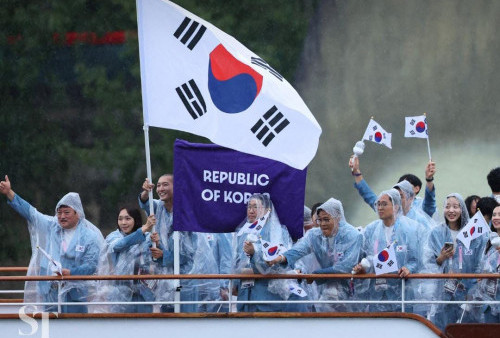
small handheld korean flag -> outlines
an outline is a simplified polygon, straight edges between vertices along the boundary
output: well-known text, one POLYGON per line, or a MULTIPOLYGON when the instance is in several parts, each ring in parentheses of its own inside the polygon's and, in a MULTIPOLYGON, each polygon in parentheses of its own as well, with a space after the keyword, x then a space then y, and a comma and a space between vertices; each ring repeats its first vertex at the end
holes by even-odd
POLYGON ((267 261, 271 261, 276 258, 281 254, 287 251, 286 247, 283 244, 279 243, 272 243, 261 239, 263 255, 264 260, 267 261))
POLYGON ((249 234, 253 234, 258 236, 262 230, 270 214, 269 210, 266 214, 253 222, 247 222, 243 225, 238 234, 238 236, 240 236, 245 233, 249 234))
POLYGON ((396 257, 395 250, 394 245, 395 247, 395 242, 394 242, 384 249, 377 255, 373 257, 373 263, 375 270, 375 274, 378 275, 387 273, 396 272, 399 270, 396 257))
POLYGON ((471 218, 465 227, 463 227, 457 236, 457 239, 461 241, 468 250, 473 239, 480 237, 485 234, 489 233, 488 225, 483 216, 480 210, 478 210, 475 215, 471 218))
POLYGON ((405 117, 405 132, 404 136, 408 138, 412 137, 417 138, 428 138, 428 129, 426 117, 425 115, 420 115, 422 116, 417 116, 405 117))
POLYGON ((304 169, 316 154, 321 128, 304 101, 286 79, 261 58, 232 37, 209 23, 169 1, 159 0, 137 0, 137 11, 144 124, 150 126, 180 130, 203 136, 220 145, 247 153, 280 161, 300 170, 304 169))
POLYGON ((378 123, 371 118, 369 123, 362 139, 363 140, 368 140, 380 144, 384 145, 391 149, 392 149, 391 144, 392 134, 387 132, 381 127, 379 123, 378 123))

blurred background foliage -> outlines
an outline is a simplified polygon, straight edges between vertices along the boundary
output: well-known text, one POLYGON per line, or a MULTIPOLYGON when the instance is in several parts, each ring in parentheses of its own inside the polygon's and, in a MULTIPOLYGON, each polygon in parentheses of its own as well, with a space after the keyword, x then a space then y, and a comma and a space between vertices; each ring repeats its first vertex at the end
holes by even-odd
MULTIPOLYGON (((100 227, 105 236, 116 227, 117 208, 124 203, 134 203, 146 173, 140 83, 140 75, 135 1, 131 0, 18 1, 5 0, 0 7, 0 21, 2 36, 0 40, 0 96, 0 175, 8 174, 14 190, 43 213, 52 215, 57 202, 66 192, 75 191, 80 193, 88 219, 100 227), (126 38, 118 43, 100 43, 111 32, 124 32, 126 38), (77 40, 68 44, 67 33, 77 33, 77 40)), ((317 6, 316 1, 300 0, 248 0, 228 1, 206 0, 180 0, 175 2, 233 36, 269 63, 292 83, 310 21, 317 6)), ((7 206, 4 199, 0 204, 0 266, 27 265, 31 250, 25 221, 7 206)), ((172 171, 172 149, 174 140, 179 137, 194 142, 208 142, 208 140, 178 131, 151 128, 150 135, 153 180, 163 173, 172 171)))

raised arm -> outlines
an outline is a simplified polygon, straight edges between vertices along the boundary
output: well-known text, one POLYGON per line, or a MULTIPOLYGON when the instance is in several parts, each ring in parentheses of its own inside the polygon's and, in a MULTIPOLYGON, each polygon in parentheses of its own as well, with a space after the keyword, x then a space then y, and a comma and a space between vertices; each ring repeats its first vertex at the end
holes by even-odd
POLYGON ((426 184, 425 188, 424 199, 422 203, 422 208, 426 214, 432 217, 436 210, 435 190, 434 181, 434 176, 436 172, 436 164, 430 160, 426 166, 425 173, 426 184))

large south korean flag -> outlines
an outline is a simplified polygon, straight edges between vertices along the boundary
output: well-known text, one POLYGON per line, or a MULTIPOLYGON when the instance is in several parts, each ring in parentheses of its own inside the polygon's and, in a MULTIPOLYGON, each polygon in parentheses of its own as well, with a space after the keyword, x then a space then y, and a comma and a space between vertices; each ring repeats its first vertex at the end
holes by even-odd
POLYGON ((244 152, 277 160, 299 169, 304 169, 316 154, 321 128, 297 92, 281 75, 262 59, 233 38, 207 22, 169 1, 157 0, 137 0, 137 6, 144 119, 144 125, 181 130, 203 136, 220 145, 244 152))

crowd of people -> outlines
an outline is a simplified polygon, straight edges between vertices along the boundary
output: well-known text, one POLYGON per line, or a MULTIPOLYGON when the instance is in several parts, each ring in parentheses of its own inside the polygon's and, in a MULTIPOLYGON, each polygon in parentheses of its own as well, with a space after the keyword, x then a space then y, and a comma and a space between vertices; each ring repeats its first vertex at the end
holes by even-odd
MULTIPOLYGON (((399 279, 417 273, 499 273, 500 264, 500 167, 491 170, 486 179, 493 193, 489 197, 470 196, 465 199, 458 193, 449 193, 443 202, 442 222, 437 221, 434 179, 436 167, 432 160, 426 165, 424 199, 417 197, 422 187, 421 179, 411 174, 403 175, 395 184, 377 195, 372 191, 361 173, 359 158, 353 156, 349 161, 355 187, 363 199, 377 214, 374 221, 364 227, 355 227, 346 220, 341 200, 333 198, 304 209, 304 236, 294 243, 276 211, 268 195, 254 194, 247 202, 247 211, 233 233, 173 232, 173 174, 161 175, 155 185, 146 179, 136 205, 128 205, 119 209, 117 216, 117 229, 104 238, 100 230, 87 219, 78 193, 68 193, 57 203, 54 216, 44 215, 13 191, 8 175, 0 184, 0 193, 6 195, 8 204, 27 220, 33 252, 27 275, 132 275, 174 274, 174 234, 178 234, 179 274, 246 274, 249 278, 233 281, 231 290, 229 280, 203 279, 182 279, 179 286, 172 280, 151 280, 81 281, 67 280, 27 282, 25 288, 25 302, 64 303, 61 312, 174 312, 174 306, 170 304, 155 306, 141 302, 172 302, 179 291, 181 301, 191 301, 181 305, 181 312, 228 312, 228 303, 209 303, 205 301, 226 301, 232 296, 237 296, 237 311, 248 312, 296 312, 401 311, 401 303, 383 302, 401 300, 402 284, 399 279), (362 274, 375 272, 374 257, 393 243, 398 268, 395 278, 349 279, 328 279, 302 280, 299 274, 362 274), (459 232, 479 209, 490 228, 490 232, 474 239, 466 246, 460 239, 459 232), (252 274, 290 274, 292 279, 254 279, 252 274), (112 302, 112 304, 87 306, 79 303, 91 301, 112 302), (149 194, 155 187, 159 200, 149 200, 149 194), (319 303, 297 303, 290 300, 311 300, 319 303), (273 253, 269 253, 268 246, 278 244, 273 253), (360 300, 376 301, 369 303, 343 302, 360 300), (148 215, 144 224, 142 215, 143 211, 148 215), (258 301, 282 301, 264 303, 258 301)), ((500 323, 500 304, 494 304, 424 303, 430 301, 499 300, 498 278, 446 279, 413 279, 407 279, 405 290, 406 299, 417 303, 408 303, 405 310, 424 316, 441 328, 456 322, 500 323)), ((45 311, 55 311, 55 305, 46 305, 45 311)))

